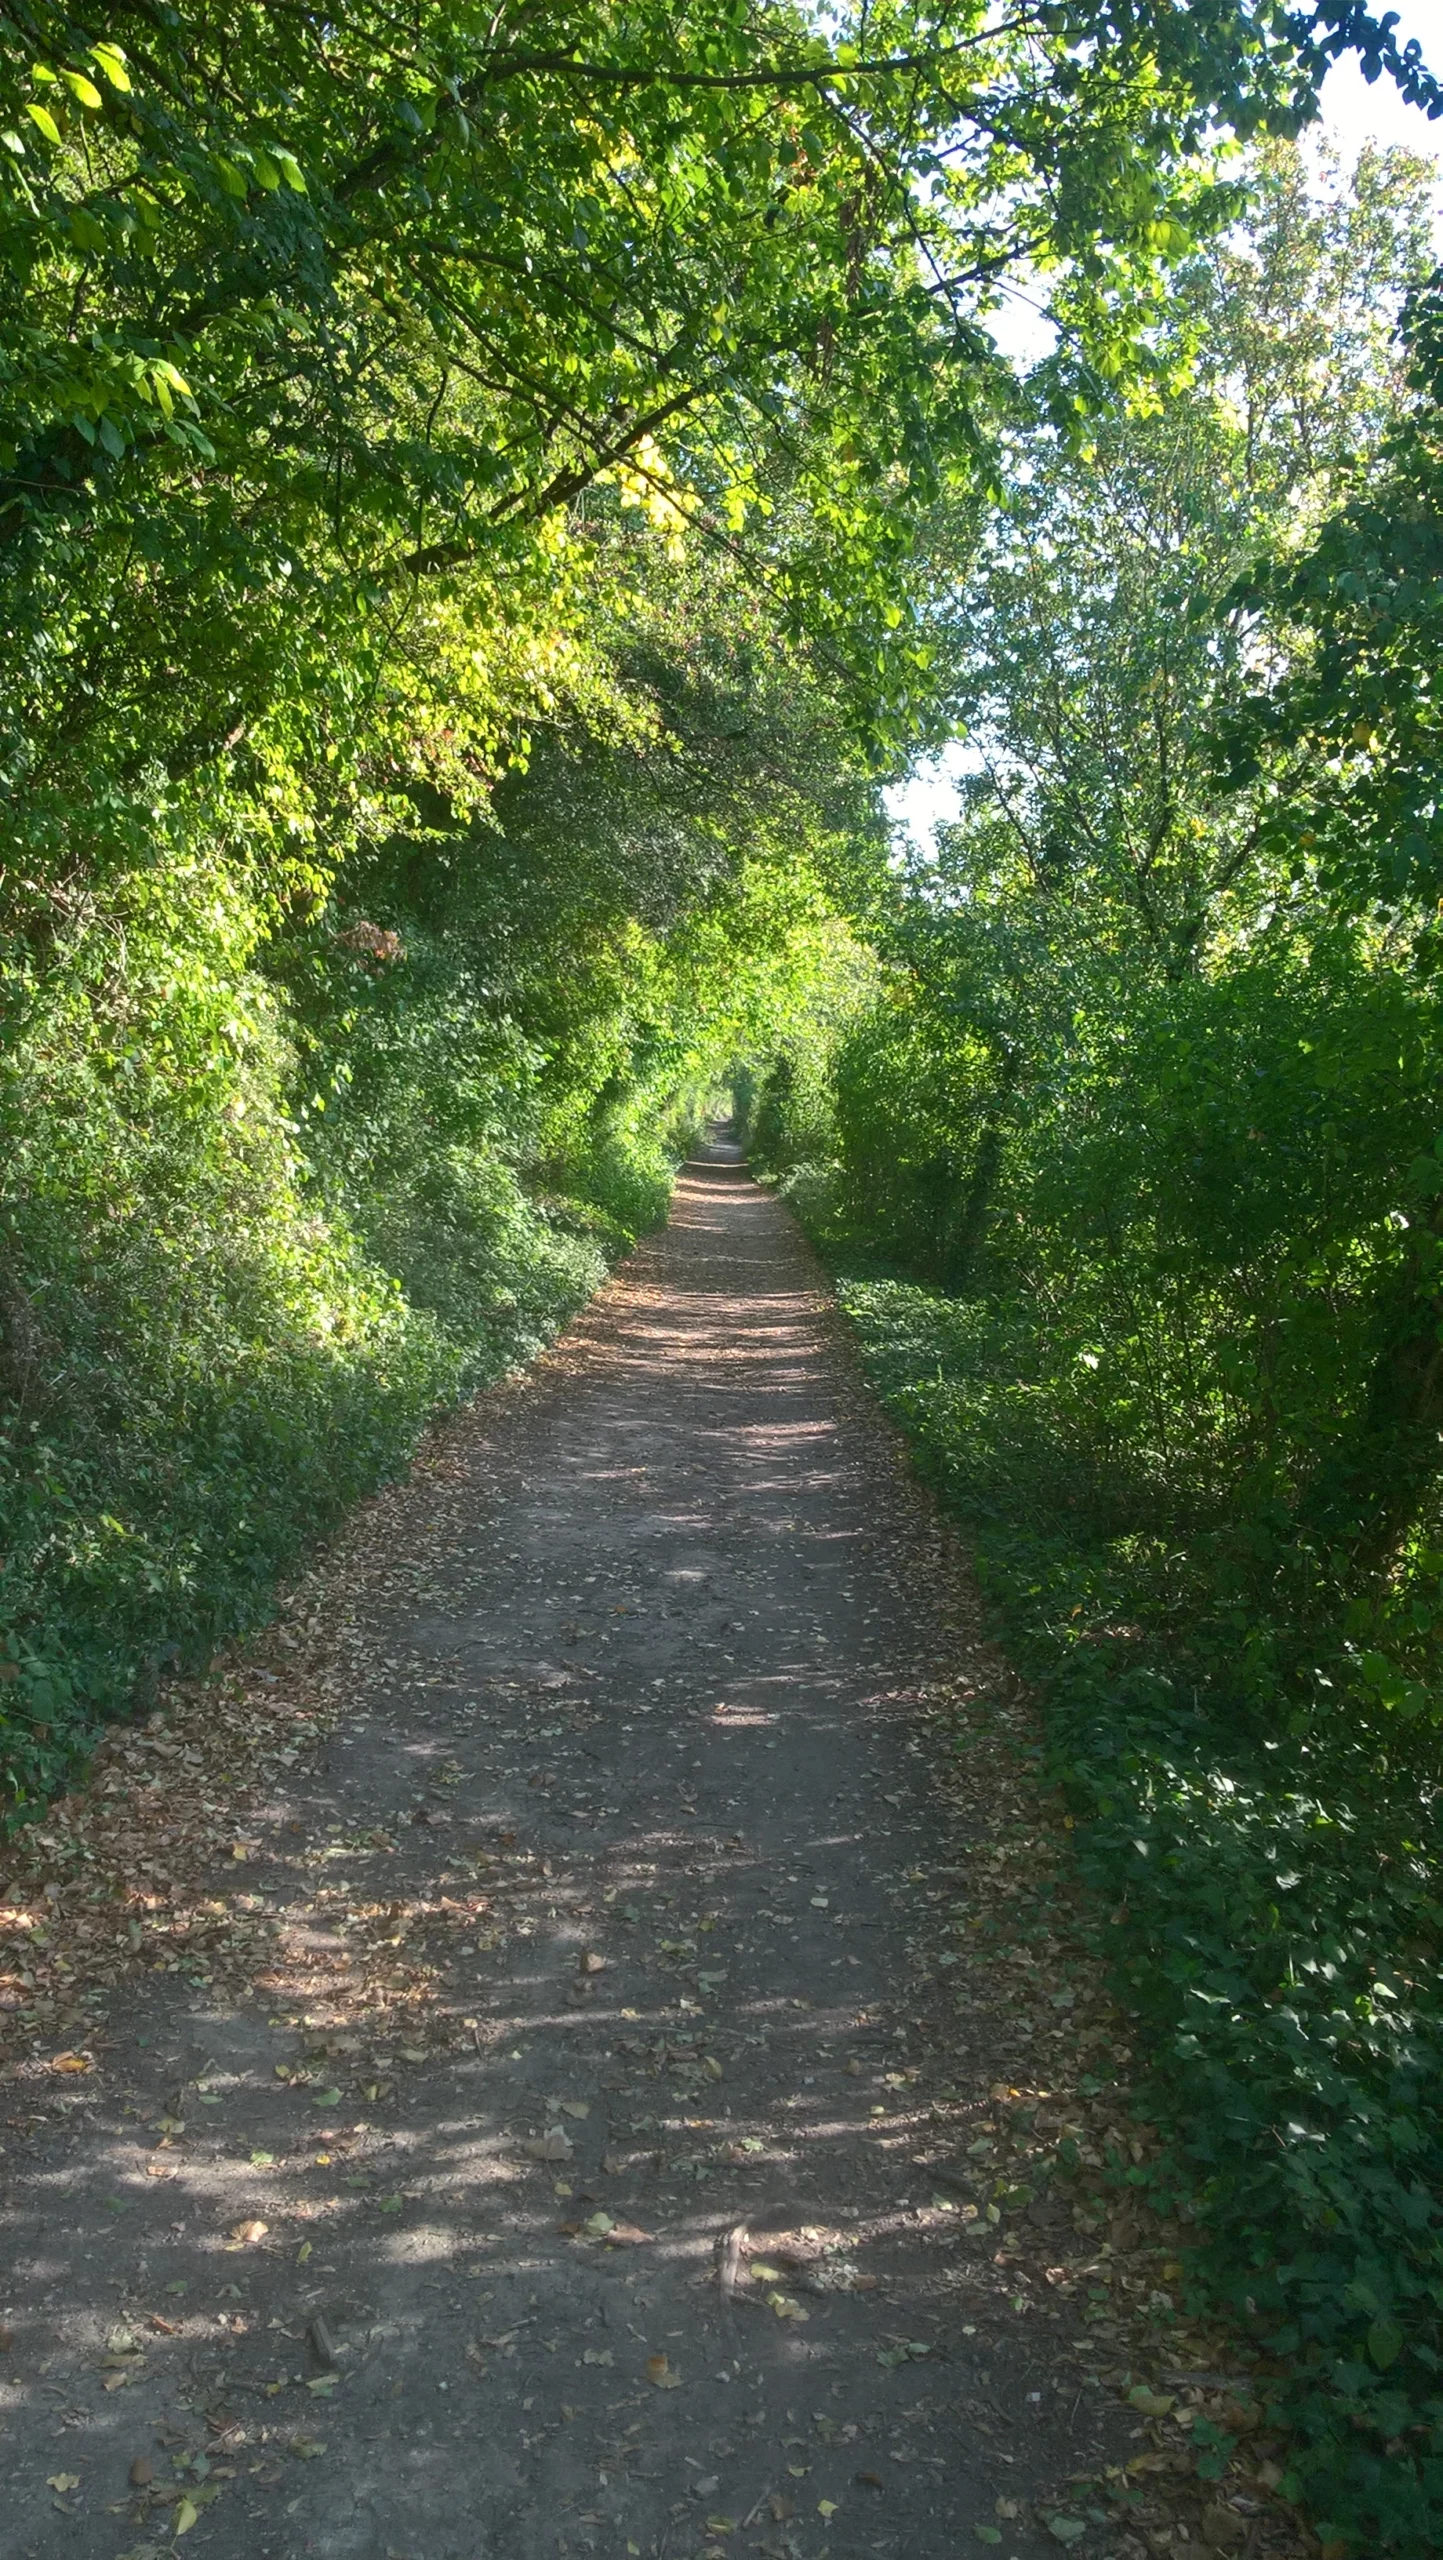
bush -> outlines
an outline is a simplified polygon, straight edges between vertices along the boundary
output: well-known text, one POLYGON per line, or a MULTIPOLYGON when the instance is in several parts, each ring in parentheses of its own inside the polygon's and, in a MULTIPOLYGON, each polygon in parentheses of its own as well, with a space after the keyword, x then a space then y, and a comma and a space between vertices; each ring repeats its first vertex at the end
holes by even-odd
MULTIPOLYGON (((1148 2027, 1143 2102, 1169 2140, 1160 2178, 1189 2197, 1198 2228, 1189 2277, 1203 2298, 1227 2302, 1271 2360, 1273 2405, 1297 2444, 1292 2493, 1305 2496, 1323 2534, 1419 2560, 1438 2548, 1443 2505, 1443 2017, 1436 1960, 1443 1902, 1428 1804, 1438 1780, 1436 1739, 1358 1683, 1359 1634, 1336 1642, 1310 1693, 1280 1690, 1255 1620, 1216 1547, 1122 1522, 1097 1491, 1026 1304, 961 1304, 914 1285, 845 1274, 840 1288, 874 1382, 973 1539, 983 1586, 1017 1666, 1037 1683, 1047 1712, 1051 1776, 1066 1790, 1082 1872, 1095 1890, 1096 1936, 1122 1995, 1148 2027)), ((1443 1555, 1414 1564, 1414 1601, 1430 1576, 1434 1617, 1443 1555)))

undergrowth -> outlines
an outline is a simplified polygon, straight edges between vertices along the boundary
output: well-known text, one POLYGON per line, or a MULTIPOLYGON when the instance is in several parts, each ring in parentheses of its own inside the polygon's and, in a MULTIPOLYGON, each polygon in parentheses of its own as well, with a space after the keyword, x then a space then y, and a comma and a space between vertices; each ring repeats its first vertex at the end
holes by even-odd
POLYGON ((1420 1743, 1356 1675, 1358 1631, 1303 1667, 1266 1623, 1218 1524, 1140 1521, 1124 1490, 1094 1481, 1025 1305, 953 1299, 864 1267, 839 1239, 824 1181, 790 1186, 833 1265, 869 1374, 928 1474, 966 1524, 999 1632, 1045 1703, 1052 1776, 1063 1787, 1111 1978, 1145 2026, 1143 2104, 1166 2140, 1158 2179, 1191 2195, 1197 2234, 1188 2262, 1196 2307, 1223 2302, 1253 2333, 1295 2453, 1288 2483, 1337 2555, 1385 2551, 1421 2560, 1443 2541, 1443 2019, 1436 1956, 1443 1905, 1432 1816, 1438 1772, 1419 1768, 1420 1743))
POLYGON ((403 960, 383 980, 332 942, 351 1041, 324 1111, 306 1100, 327 1060, 252 960, 253 921, 210 874, 192 907, 132 913, 121 966, 112 933, 84 937, 16 991, 0 1079, 0 1122, 7 1158, 0 1227, 0 1827, 26 1818, 77 1776, 103 1723, 148 1702, 161 1666, 194 1664, 266 1613, 277 1577, 357 1500, 406 1465, 430 1416, 537 1354, 643 1231, 664 1220, 673 1164, 687 1139, 685 1091, 647 1094, 628 1115, 572 1088, 565 1144, 553 1140, 541 1075, 549 1060, 483 1007, 405 999, 403 960))

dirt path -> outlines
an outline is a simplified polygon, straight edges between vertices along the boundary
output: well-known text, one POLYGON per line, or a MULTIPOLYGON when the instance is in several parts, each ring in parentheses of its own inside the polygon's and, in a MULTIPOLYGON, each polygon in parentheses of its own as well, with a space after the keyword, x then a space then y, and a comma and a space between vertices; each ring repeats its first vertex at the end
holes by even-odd
POLYGON ((1048 2205, 1032 2206, 1029 2262, 964 2195, 973 2136, 990 2141, 993 2077, 1019 2070, 1006 2019, 945 2015, 915 1963, 918 1914, 965 1862, 916 1713, 920 1685, 959 1660, 929 1510, 858 1385, 811 1261, 784 1211, 723 1156, 685 1170, 670 1231, 634 1258, 523 1393, 482 1403, 414 1498, 377 1513, 392 1551, 355 1600, 346 1724, 248 1819, 244 1863, 209 1879, 220 1953, 138 1976, 59 2084, 55 2041, 21 2079, 6 2219, 10 2329, 0 2454, 11 2483, 0 2549, 101 2560, 173 2547, 248 2560, 525 2560, 757 2550, 803 2560, 1120 2549, 1101 2512, 1061 2496, 1133 2419, 1079 2370, 1075 2312, 1047 2299, 1048 2205))

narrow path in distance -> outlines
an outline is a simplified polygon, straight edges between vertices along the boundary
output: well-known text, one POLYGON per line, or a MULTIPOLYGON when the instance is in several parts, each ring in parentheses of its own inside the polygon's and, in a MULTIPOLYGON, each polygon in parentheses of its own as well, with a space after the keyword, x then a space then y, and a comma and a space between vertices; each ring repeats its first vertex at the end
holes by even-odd
MULTIPOLYGON (((8 2550, 100 2560, 185 2546, 229 2560, 534 2560, 755 2550, 793 2560, 949 2560, 984 2543, 1025 2560, 1052 2550, 1047 2500, 1118 2447, 1118 2417, 1072 2361, 1072 2321, 953 2199, 995 2075, 1019 2070, 991 2023, 942 2016, 913 1966, 921 1892, 967 1852, 916 1727, 918 1691, 969 1643, 965 1590, 937 1565, 937 1524, 857 1376, 816 1267, 785 1212, 720 1147, 682 1173, 671 1227, 634 1257, 520 1394, 484 1400, 452 1430, 425 1499, 396 1507, 386 1569, 360 1585, 345 1724, 259 1811, 213 1891, 252 1953, 138 1981, 93 2044, 90 2082, 22 2117, 6 2210, 8 2550)), ((1027 2226, 1045 2262, 1048 2205, 1027 2226)))

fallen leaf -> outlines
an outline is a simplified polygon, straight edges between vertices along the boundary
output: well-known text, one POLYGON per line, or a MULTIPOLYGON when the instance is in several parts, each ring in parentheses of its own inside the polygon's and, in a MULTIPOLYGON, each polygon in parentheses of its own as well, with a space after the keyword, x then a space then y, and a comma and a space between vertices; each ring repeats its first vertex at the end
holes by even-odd
POLYGON ((1175 2395, 1156 2392, 1144 2385, 1136 2385, 1126 2395, 1130 2405, 1148 2417, 1160 2418, 1169 2414, 1175 2406, 1175 2395))
POLYGON ((606 1960, 594 1951, 584 1951, 579 1959, 579 1970, 585 1975, 594 1975, 605 1969, 606 1960))
POLYGON ((999 2528, 991 2525, 979 2524, 973 2527, 975 2537, 988 2545, 1000 2545, 1003 2538, 999 2528))
POLYGON ((589 2216, 582 2227, 587 2235, 593 2237, 603 2237, 611 2233, 615 2227, 613 2218, 604 2211, 598 2211, 589 2216))
POLYGON ((326 2451, 325 2441, 299 2434, 290 2438, 287 2449, 292 2457, 301 2460, 309 2460, 317 2458, 326 2451))
POLYGON ((46 2485, 58 2493, 63 2493, 77 2489, 81 2485, 79 2475, 62 2472, 48 2477, 46 2485))
POLYGON ((560 2112, 574 2119, 583 2120, 589 2116, 589 2102, 572 2100, 560 2102, 560 2112))
POLYGON ((830 2519, 838 2510, 838 2503, 827 2499, 823 2499, 818 2502, 818 2513, 825 2519, 830 2519))
POLYGON ((131 2485, 138 2488, 150 2485, 154 2477, 153 2465, 149 2459, 142 2455, 135 2458, 130 2466, 129 2479, 131 2485))
POLYGON ((51 2070, 63 2074, 83 2074, 89 2072, 93 2067, 91 2059, 77 2053, 67 2052, 53 2057, 50 2066, 51 2070))
POLYGON ((1081 2539, 1088 2529, 1084 2519, 1062 2515, 1058 2515, 1048 2519, 1047 2530, 1058 2542, 1068 2545, 1081 2539))
POLYGON ((767 2295, 768 2304, 779 2319, 801 2323, 809 2322, 810 2312, 794 2299, 777 2290, 767 2295))
POLYGON ((175 2509, 173 2521, 173 2531, 177 2539, 191 2529, 198 2520, 199 2510, 196 2504, 188 2497, 182 2497, 175 2509))
POLYGON ((561 2132, 554 2132, 541 2137, 524 2141, 520 2147, 525 2157, 535 2161, 550 2162, 565 2160, 571 2156, 573 2147, 568 2138, 561 2132))
POLYGON ((613 2353, 609 2350, 585 2349, 582 2361, 585 2366, 610 2367, 613 2363, 613 2353))
POLYGON ((245 2246, 257 2245, 267 2234, 269 2226, 261 2219, 249 2219, 232 2227, 231 2238, 237 2245, 245 2246))
POLYGON ((657 2389, 672 2389, 681 2387, 682 2376, 670 2366, 668 2356, 664 2352, 648 2357, 646 2365, 647 2378, 657 2389))

